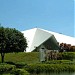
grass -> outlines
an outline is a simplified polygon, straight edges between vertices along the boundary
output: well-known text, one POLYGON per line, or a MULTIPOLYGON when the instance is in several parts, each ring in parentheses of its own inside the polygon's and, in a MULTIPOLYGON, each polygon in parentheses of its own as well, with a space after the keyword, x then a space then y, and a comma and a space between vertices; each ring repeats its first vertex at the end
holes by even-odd
MULTIPOLYGON (((38 52, 31 52, 31 53, 19 52, 19 53, 7 53, 5 54, 5 58, 4 59, 5 62, 13 62, 13 63, 19 63, 19 65, 22 63, 23 64, 23 63, 30 64, 30 63, 33 63, 34 64, 34 63, 38 63, 39 62, 39 53, 38 52)), ((10 74, 10 72, 9 73, 5 73, 3 72, 3 74, 2 75, 13 75, 13 74, 10 74)), ((20 75, 30 75, 26 72, 24 74, 20 74, 20 75)), ((0 62, 1 62, 1 56, 0 56, 0 62)), ((18 73, 18 71, 14 73, 18 73)), ((15 68, 18 69, 18 68, 15 68)), ((1 63, 0 63, 1 64, 1 63)), ((14 74, 15 75, 15 74, 14 74)), ((18 75, 19 75, 19 74, 18 75)))
MULTIPOLYGON (((39 52, 31 52, 27 53, 23 52, 18 52, 20 53, 7 53, 6 52, 4 61, 6 62, 10 62, 11 64, 11 62, 15 63, 16 68, 19 69, 24 69, 28 71, 30 74, 33 70, 33 74, 35 72, 39 72, 37 71, 41 72, 45 71, 43 72, 47 71, 46 72, 54 71, 58 72, 56 71, 67 71, 65 70, 69 71, 70 70, 75 71, 75 57, 74 60, 65 60, 67 59, 63 60, 51 60, 47 62, 41 63, 40 64, 39 57, 39 52)), ((65 55, 63 56, 67 58, 69 56, 70 59, 72 57, 70 56, 71 54, 67 54, 67 55, 63 53, 65 55)), ((12 75, 8 73, 9 74, 3 74, 6 75, 12 75)), ((75 51, 73 54, 74 55, 75 55, 75 51)), ((0 58, 1 59, 1 55, 0 58)), ((0 61, 1 63, 1 60, 0 61)))
MULTIPOLYGON (((39 52, 31 52, 27 53, 23 52, 18 52, 20 53, 6 53, 5 56, 4 61, 6 62, 10 62, 19 63, 21 63, 19 62, 28 64, 33 63, 39 63, 39 52)), ((67 52, 69 53, 62 53, 64 54, 63 58, 64 56, 65 60, 72 57, 72 54, 75 55, 75 52, 69 52, 71 53, 67 52)), ((60 61, 58 60, 56 61, 54 62, 56 63, 60 61)), ((1 61, 1 54, 0 56, 0 63, 1 61)), ((75 56, 74 59, 73 61, 75 61, 75 56)), ((51 61, 49 62, 53 62, 55 61, 51 61)))
MULTIPOLYGON (((26 53, 24 52, 21 52, 17 53, 9 53, 5 54, 5 56, 4 61, 7 62, 16 62, 14 63, 19 62, 24 62, 28 64, 31 63, 38 63, 39 61, 39 53, 37 52, 26 53)), ((1 59, 1 55, 0 58, 1 59)), ((1 60, 0 61, 1 63, 1 60)))

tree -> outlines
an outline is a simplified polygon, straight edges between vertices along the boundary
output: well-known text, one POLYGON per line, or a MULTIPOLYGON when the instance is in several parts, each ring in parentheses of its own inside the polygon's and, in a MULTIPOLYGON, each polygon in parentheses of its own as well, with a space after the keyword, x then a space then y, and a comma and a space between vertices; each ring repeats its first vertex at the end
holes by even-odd
POLYGON ((16 52, 24 52, 24 50, 26 50, 27 45, 26 38, 24 38, 23 34, 19 31, 15 29, 8 28, 0 27, 0 49, 2 64, 4 61, 4 57, 5 53, 16 52))
POLYGON ((0 29, 0 51, 2 59, 2 63, 3 61, 5 52, 4 54, 4 51, 6 46, 5 42, 6 44, 6 38, 5 34, 4 29, 2 26, 0 29))

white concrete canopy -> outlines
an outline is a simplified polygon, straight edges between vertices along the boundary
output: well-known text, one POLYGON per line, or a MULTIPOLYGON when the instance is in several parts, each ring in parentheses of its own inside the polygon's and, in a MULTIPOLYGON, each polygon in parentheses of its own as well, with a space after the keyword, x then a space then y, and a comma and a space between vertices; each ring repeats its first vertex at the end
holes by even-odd
POLYGON ((49 31, 43 29, 37 28, 32 28, 34 29, 25 30, 27 31, 22 31, 22 32, 26 38, 27 40, 28 46, 26 50, 26 52, 30 52, 34 50, 35 50, 36 47, 38 47, 43 44, 46 45, 47 44, 51 44, 52 47, 56 46, 57 48, 58 44, 57 45, 58 41, 60 43, 64 43, 68 44, 75 45, 75 38, 61 34, 49 31))

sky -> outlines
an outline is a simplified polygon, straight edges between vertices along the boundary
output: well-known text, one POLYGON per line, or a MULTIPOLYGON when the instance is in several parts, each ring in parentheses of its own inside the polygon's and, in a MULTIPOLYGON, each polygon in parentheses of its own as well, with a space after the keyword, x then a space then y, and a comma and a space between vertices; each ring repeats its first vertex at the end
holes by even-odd
POLYGON ((47 29, 45 30, 53 31, 58 33, 62 33, 62 34, 70 36, 75 37, 75 26, 74 21, 75 21, 74 17, 75 17, 74 13, 75 9, 74 7, 75 7, 74 5, 75 1, 73 0, 0 0, 0 22, 1 26, 6 27, 12 28, 16 28, 17 30, 22 31, 37 27, 38 28, 47 29))

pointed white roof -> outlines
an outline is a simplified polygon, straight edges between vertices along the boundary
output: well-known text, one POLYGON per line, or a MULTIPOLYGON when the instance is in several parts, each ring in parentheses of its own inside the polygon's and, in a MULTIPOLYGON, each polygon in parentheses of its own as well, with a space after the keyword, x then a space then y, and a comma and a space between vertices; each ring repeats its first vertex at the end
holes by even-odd
POLYGON ((22 32, 26 38, 28 45, 27 49, 25 50, 28 52, 30 52, 31 45, 33 41, 34 36, 37 29, 35 27, 34 29, 30 29, 25 31, 22 31, 22 32))
MULTIPOLYGON (((54 35, 56 39, 59 43, 64 43, 68 44, 75 45, 75 37, 72 37, 68 36, 58 33, 50 31, 44 30, 45 31, 50 33, 54 35)), ((43 30, 43 29, 42 28, 42 30, 43 30)))
POLYGON ((55 32, 49 31, 42 29, 38 28, 35 28, 31 29, 23 31, 22 32, 26 38, 27 39, 28 47, 26 50, 27 52, 31 52, 32 51, 37 47, 43 43, 43 42, 47 40, 51 37, 56 37, 53 39, 56 43, 56 40, 60 43, 65 43, 73 45, 75 45, 75 38, 61 34, 55 32), (55 38, 56 38, 57 39, 55 39, 55 38))

